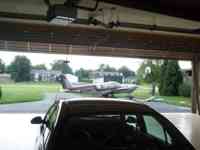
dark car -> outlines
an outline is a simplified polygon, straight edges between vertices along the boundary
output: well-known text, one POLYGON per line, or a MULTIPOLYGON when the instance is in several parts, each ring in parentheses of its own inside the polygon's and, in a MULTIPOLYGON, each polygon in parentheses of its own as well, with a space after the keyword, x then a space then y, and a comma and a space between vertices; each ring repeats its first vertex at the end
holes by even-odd
POLYGON ((160 114, 144 104, 139 104, 131 101, 127 101, 112 99, 98 98, 81 98, 79 99, 63 100, 55 102, 49 109, 44 118, 36 117, 31 120, 31 124, 41 124, 40 133, 36 141, 36 149, 39 150, 113 150, 194 150, 193 146, 192 146, 174 125, 160 114))

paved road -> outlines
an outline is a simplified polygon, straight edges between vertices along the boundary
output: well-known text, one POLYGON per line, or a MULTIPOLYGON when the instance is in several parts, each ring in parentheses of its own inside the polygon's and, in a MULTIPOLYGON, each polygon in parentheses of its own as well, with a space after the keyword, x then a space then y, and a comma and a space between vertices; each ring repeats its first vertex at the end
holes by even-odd
MULTIPOLYGON (((80 97, 80 95, 79 94, 65 93, 57 93, 55 94, 46 94, 45 98, 43 101, 33 102, 24 103, 12 104, 8 104, 0 105, 0 113, 41 113, 46 112, 50 105, 54 102, 56 98, 62 98, 66 99, 67 98, 71 98, 80 97)), ((185 107, 179 107, 172 105, 167 104, 159 102, 147 102, 146 104, 150 106, 159 112, 163 113, 170 112, 190 112, 190 109, 185 107)))

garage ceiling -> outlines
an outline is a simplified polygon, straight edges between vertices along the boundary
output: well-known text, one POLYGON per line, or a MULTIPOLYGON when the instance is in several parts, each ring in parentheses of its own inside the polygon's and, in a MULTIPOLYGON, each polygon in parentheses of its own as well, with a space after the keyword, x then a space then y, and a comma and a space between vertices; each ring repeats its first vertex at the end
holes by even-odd
MULTIPOLYGON (((98 9, 102 8, 108 10, 105 10, 105 17, 104 22, 108 22, 110 15, 108 8, 115 7, 117 10, 115 14, 119 14, 120 22, 131 23, 146 25, 150 25, 166 27, 171 27, 187 29, 192 29, 198 31, 200 28, 200 17, 198 14, 199 8, 200 10, 200 5, 198 0, 189 0, 191 1, 183 0, 166 0, 150 0, 99 0, 103 2, 99 3, 98 9), (104 3, 108 1, 110 3, 104 3), (129 7, 122 7, 127 6, 129 7)), ((25 18, 33 18, 41 20, 45 20, 47 8, 43 0, 0 0, 0 17, 8 17, 12 18, 17 17, 21 17, 25 16, 25 18)), ((95 7, 95 0, 80 0, 79 6, 95 7)), ((78 19, 87 19, 92 13, 82 10, 78 10, 78 19)), ((65 0, 50 0, 52 4, 63 4, 65 0)), ((99 20, 103 22, 102 15, 96 15, 99 20)))

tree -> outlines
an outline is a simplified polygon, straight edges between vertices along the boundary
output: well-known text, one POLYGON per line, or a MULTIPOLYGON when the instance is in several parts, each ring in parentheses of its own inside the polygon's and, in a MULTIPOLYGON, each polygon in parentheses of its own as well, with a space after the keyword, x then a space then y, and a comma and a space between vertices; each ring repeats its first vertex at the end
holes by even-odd
POLYGON ((148 82, 146 83, 151 83, 152 85, 152 95, 155 95, 156 87, 159 84, 160 80, 160 73, 162 61, 158 60, 145 60, 140 67, 137 72, 137 77, 140 82, 143 81, 148 82))
POLYGON ((112 67, 107 64, 101 64, 97 70, 97 71, 110 72, 116 72, 117 70, 113 67, 112 67))
POLYGON ((130 69, 125 66, 123 66, 117 70, 121 73, 122 73, 125 78, 132 76, 135 76, 135 72, 130 70, 130 69))
POLYGON ((70 66, 62 60, 59 60, 55 61, 52 65, 51 63, 52 69, 52 70, 56 70, 60 71, 65 74, 73 74, 73 72, 70 66))
POLYGON ((158 60, 145 60, 141 65, 137 71, 137 77, 140 82, 143 81, 144 81, 148 83, 153 83, 158 84, 160 80, 160 74, 161 64, 162 62, 158 60))
POLYGON ((0 73, 4 73, 5 71, 5 66, 4 62, 0 59, 0 73))
POLYGON ((33 68, 31 69, 38 69, 41 70, 39 69, 43 70, 47 70, 46 66, 44 65, 46 64, 39 64, 31 67, 33 68))
POLYGON ((160 75, 159 90, 160 95, 164 95, 165 91, 166 86, 165 88, 165 82, 164 77, 166 74, 168 64, 168 60, 164 60, 163 64, 161 66, 160 75))
POLYGON ((147 61, 143 61, 143 63, 142 63, 137 71, 137 78, 139 82, 141 82, 145 81, 145 68, 147 67, 146 62, 147 61))
POLYGON ((82 68, 81 68, 75 72, 75 75, 79 77, 80 81, 82 79, 89 79, 89 76, 90 70, 86 70, 82 68))
POLYGON ((30 76, 31 67, 31 63, 29 59, 27 57, 23 56, 16 56, 14 60, 8 67, 8 71, 11 75, 12 79, 17 82, 28 81, 30 81, 31 75, 30 76))
POLYGON ((160 79, 162 82, 160 84, 160 93, 161 95, 170 96, 178 96, 179 94, 179 87, 183 82, 183 76, 180 68, 177 61, 171 60, 163 63, 162 67, 162 75, 160 79))

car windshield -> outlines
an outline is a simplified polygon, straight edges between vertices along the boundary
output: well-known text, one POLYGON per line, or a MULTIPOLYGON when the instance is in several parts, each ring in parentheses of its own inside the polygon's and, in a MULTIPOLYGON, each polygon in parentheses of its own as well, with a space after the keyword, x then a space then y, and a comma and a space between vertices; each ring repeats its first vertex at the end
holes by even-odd
POLYGON ((57 138, 57 143, 56 149, 62 149, 67 147, 68 150, 83 149, 115 150, 115 149, 122 150, 126 149, 127 150, 137 149, 140 150, 150 150, 163 149, 166 143, 163 142, 144 132, 142 125, 139 120, 140 120, 138 116, 133 114, 104 114, 100 115, 95 115, 75 116, 66 118, 59 132, 59 138, 57 138))

